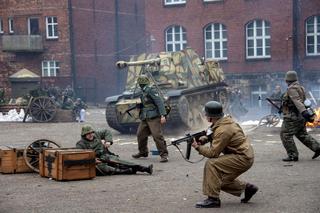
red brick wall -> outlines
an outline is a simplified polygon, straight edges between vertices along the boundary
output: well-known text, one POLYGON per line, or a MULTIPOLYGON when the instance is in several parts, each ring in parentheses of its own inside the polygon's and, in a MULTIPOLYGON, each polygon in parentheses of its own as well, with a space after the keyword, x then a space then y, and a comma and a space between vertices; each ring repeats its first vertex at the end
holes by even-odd
POLYGON ((146 31, 150 32, 156 39, 154 46, 154 51, 165 51, 164 32, 167 27, 174 24, 181 25, 186 28, 188 45, 195 49, 200 55, 204 55, 204 47, 203 30, 206 25, 210 23, 223 23, 227 28, 228 44, 228 60, 222 64, 224 71, 228 73, 254 73, 259 72, 263 73, 285 71, 292 67, 292 41, 287 39, 292 33, 292 1, 284 0, 226 0, 221 2, 209 3, 203 3, 201 0, 197 1, 187 1, 186 5, 168 7, 163 6, 163 1, 146 1, 146 31), (245 24, 254 19, 263 19, 269 21, 271 26, 271 59, 263 60, 246 60, 245 55, 245 24))
MULTIPOLYGON (((0 8, 0 16, 3 20, 4 30, 4 35, 9 35, 8 24, 8 17, 14 17, 14 35, 28 35, 28 17, 39 17, 39 29, 43 39, 44 51, 40 53, 29 52, 15 53, 0 52, 0 60, 9 66, 10 70, 7 76, 9 76, 23 68, 26 68, 41 76, 42 62, 44 60, 55 60, 60 62, 60 72, 57 79, 64 78, 69 79, 63 84, 71 84, 70 48, 69 27, 68 18, 67 1, 63 0, 57 0, 53 1, 47 0, 28 0, 22 1, 8 0, 4 6, 0 8), (55 40, 50 40, 46 39, 46 24, 45 17, 47 16, 56 16, 58 20, 58 30, 59 38, 55 40)), ((9 86, 8 77, 0 79, 0 85, 9 86)), ((0 73, 8 72, 5 70, 1 70, 0 73)), ((42 78, 44 82, 50 79, 42 78)))

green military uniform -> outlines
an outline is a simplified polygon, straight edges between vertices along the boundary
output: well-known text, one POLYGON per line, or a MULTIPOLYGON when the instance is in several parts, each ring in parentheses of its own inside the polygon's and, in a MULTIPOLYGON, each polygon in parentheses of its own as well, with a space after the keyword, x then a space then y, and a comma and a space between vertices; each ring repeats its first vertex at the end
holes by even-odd
POLYGON ((218 198, 221 190, 236 196, 240 196, 241 194, 246 188, 247 183, 246 183, 239 180, 236 178, 246 171, 252 166, 254 159, 254 153, 252 147, 240 126, 236 123, 233 120, 230 116, 226 116, 219 119, 211 128, 213 132, 211 146, 199 146, 197 149, 200 154, 208 158, 209 158, 206 162, 204 169, 203 186, 203 193, 209 197, 218 198), (219 154, 223 153, 223 155, 219 154))
POLYGON ((85 137, 86 134, 94 131, 90 127, 83 127, 82 133, 81 140, 76 143, 76 147, 80 149, 90 149, 94 150, 96 154, 96 158, 103 162, 98 164, 97 165, 97 172, 103 175, 124 174, 133 174, 139 171, 145 172, 149 172, 147 167, 145 167, 126 161, 122 160, 116 155, 111 152, 105 148, 104 144, 102 144, 101 140, 105 140, 111 142, 112 142, 112 137, 111 132, 107 130, 95 131, 94 132, 94 137, 93 141, 88 141, 85 137))
POLYGON ((161 125, 160 121, 160 117, 166 115, 166 112, 163 99, 160 96, 158 91, 152 86, 147 85, 142 88, 142 94, 140 97, 142 105, 139 116, 141 120, 137 132, 137 136, 139 153, 148 156, 148 149, 147 145, 148 137, 151 133, 156 144, 156 146, 160 153, 160 156, 165 158, 168 156, 168 152, 165 139, 164 139, 161 125))
POLYGON ((293 159, 298 160, 298 151, 294 141, 293 136, 295 136, 306 146, 313 151, 316 152, 320 150, 320 144, 312 137, 307 133, 305 123, 306 125, 306 121, 302 115, 302 114, 306 109, 303 103, 306 98, 305 91, 304 87, 301 86, 298 81, 293 81, 288 87, 285 93, 282 98, 282 103, 283 121, 280 134, 281 140, 287 152, 289 158, 293 159))

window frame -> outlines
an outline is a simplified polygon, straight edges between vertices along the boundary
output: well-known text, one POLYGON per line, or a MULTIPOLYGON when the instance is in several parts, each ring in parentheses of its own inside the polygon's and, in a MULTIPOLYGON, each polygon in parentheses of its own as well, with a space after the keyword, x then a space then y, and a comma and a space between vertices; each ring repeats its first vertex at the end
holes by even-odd
POLYGON ((47 16, 46 19, 46 38, 49 39, 57 39, 59 38, 58 31, 58 18, 55 16, 47 16), (49 23, 49 19, 52 19, 52 22, 49 23), (54 22, 54 18, 56 18, 56 22, 54 22), (53 35, 49 35, 49 32, 53 33, 51 34, 53 35), (55 27, 56 25, 56 29, 55 27))
POLYGON ((305 22, 305 50, 306 56, 319 56, 320 54, 320 49, 319 52, 317 46, 320 45, 320 41, 318 41, 318 36, 320 39, 320 15, 313 15, 315 16, 308 17, 305 22), (313 53, 309 53, 308 50, 308 46, 310 46, 308 43, 308 37, 313 37, 313 45, 312 45, 314 49, 313 53), (311 19, 313 19, 313 31, 312 33, 308 33, 308 21, 311 19), (319 23, 318 21, 319 18, 319 23), (318 27, 319 24, 319 29, 318 27))
POLYGON ((40 32, 39 26, 40 28, 39 24, 40 24, 39 20, 40 22, 39 17, 28 17, 27 21, 28 25, 28 35, 39 35, 40 33, 40 32), (30 20, 33 19, 37 19, 38 21, 38 34, 31 34, 31 25, 30 20))
POLYGON ((8 25, 9 33, 12 34, 14 33, 14 21, 13 17, 9 17, 8 20, 8 25))
POLYGON ((187 45, 187 44, 186 31, 184 27, 180 25, 170 25, 165 31, 165 48, 167 52, 173 52, 183 50, 187 45), (178 27, 179 27, 179 34, 180 41, 176 41, 175 36, 176 33, 177 35, 177 32, 175 32, 175 28, 178 27), (168 41, 168 32, 171 28, 172 30, 172 40, 170 41, 168 41), (176 45, 178 44, 180 45, 180 49, 178 50, 176 49, 176 45), (170 50, 168 49, 168 45, 172 45, 172 50, 170 50), (186 39, 186 40, 183 40, 184 34, 186 39))
POLYGON ((164 5, 167 5, 165 6, 170 5, 179 5, 186 4, 187 0, 164 0, 164 5), (170 1, 172 2, 167 2, 170 1), (176 1, 178 2, 173 2, 176 1))
POLYGON ((228 51, 227 44, 228 40, 227 35, 227 29, 225 25, 221 23, 210 23, 205 27, 203 33, 204 31, 205 53, 205 58, 210 58, 218 60, 228 60, 228 51), (220 47, 219 49, 220 57, 216 57, 216 55, 215 53, 217 49, 215 47, 215 43, 218 42, 219 42, 220 47), (219 38, 215 38, 215 25, 218 25, 219 27, 219 38), (208 57, 208 53, 207 55, 208 50, 207 43, 211 42, 211 56, 213 57, 208 57), (207 32, 209 32, 208 29, 210 26, 211 30, 210 28, 211 35, 211 39, 207 39, 207 32), (226 44, 226 49, 223 48, 224 41, 226 44), (224 39, 223 34, 224 31, 226 35, 224 39), (226 55, 222 54, 224 53, 224 50, 226 50, 226 55))
POLYGON ((246 51, 246 59, 267 59, 271 58, 271 29, 270 22, 265 20, 257 19, 248 22, 245 26, 246 51), (261 36, 258 36, 257 33, 257 21, 261 21, 262 23, 262 32, 261 36), (262 55, 258 55, 257 52, 258 47, 257 44, 257 40, 262 40, 262 55), (248 46, 249 40, 253 41, 253 56, 249 55, 249 48, 248 46), (252 27, 253 32, 253 36, 248 37, 248 27, 252 22, 253 24, 253 29, 252 27), (269 35, 266 35, 266 28, 269 28, 269 35), (270 45, 268 46, 266 46, 266 42, 268 38, 270 45), (266 54, 267 47, 269 47, 269 55, 266 54), (268 27, 266 27, 266 24, 268 24, 268 27))
POLYGON ((42 62, 42 77, 57 77, 59 72, 60 72, 60 63, 59 61, 51 60, 45 60, 43 61, 42 62), (51 69, 53 69, 53 75, 51 75, 51 69), (52 67, 50 63, 53 63, 53 65, 52 67), (46 74, 48 75, 45 75, 46 74))

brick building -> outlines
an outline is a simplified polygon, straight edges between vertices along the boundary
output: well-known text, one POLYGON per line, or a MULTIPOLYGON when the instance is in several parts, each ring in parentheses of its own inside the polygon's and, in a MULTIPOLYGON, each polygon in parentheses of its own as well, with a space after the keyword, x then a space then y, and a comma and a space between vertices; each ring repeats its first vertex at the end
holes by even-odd
POLYGON ((283 80, 284 74, 287 70, 296 70, 305 84, 319 100, 320 65, 320 1, 316 0, 195 0, 153 0, 145 2, 146 33, 152 38, 151 52, 179 50, 187 46, 194 48, 202 56, 219 60, 227 76, 229 84, 241 88, 250 105, 256 105, 259 94, 263 98, 270 93, 275 84, 280 84, 285 88, 283 80))
POLYGON ((136 0, 47 0, 0 0, 0 86, 5 88, 8 96, 11 92, 11 85, 8 77, 21 69, 25 68, 41 76, 41 82, 43 86, 52 82, 63 88, 69 84, 73 86, 78 96, 92 102, 103 101, 105 97, 119 92, 123 86, 124 74, 116 71, 114 64, 119 58, 138 52, 143 52, 146 44, 144 37, 144 5, 142 1, 136 0), (123 32, 129 30, 130 34, 123 32))

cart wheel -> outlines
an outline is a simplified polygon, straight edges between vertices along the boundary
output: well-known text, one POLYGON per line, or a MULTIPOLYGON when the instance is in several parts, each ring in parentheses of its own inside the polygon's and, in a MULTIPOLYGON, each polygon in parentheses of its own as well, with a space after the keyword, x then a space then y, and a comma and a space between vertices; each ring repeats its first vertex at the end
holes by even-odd
POLYGON ((27 146, 26 147, 24 150, 23 155, 26 163, 33 171, 38 172, 39 172, 39 155, 43 149, 54 148, 60 148, 60 145, 52 141, 45 139, 40 139, 33 142, 27 146))
POLYGON ((34 120, 37 122, 47 122, 51 121, 54 117, 56 113, 56 109, 57 107, 55 103, 52 98, 42 96, 40 97, 34 98, 31 103, 29 108, 29 112, 33 120, 34 120))
POLYGON ((259 126, 263 126, 272 127, 276 126, 280 121, 280 117, 276 115, 270 114, 272 115, 268 115, 261 118, 259 122, 259 126))

